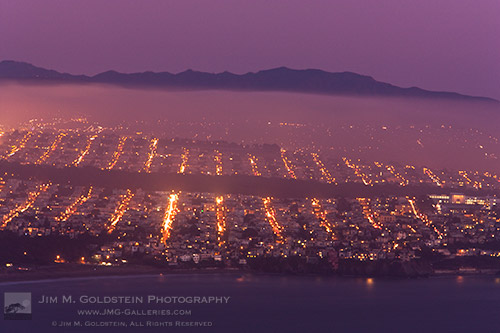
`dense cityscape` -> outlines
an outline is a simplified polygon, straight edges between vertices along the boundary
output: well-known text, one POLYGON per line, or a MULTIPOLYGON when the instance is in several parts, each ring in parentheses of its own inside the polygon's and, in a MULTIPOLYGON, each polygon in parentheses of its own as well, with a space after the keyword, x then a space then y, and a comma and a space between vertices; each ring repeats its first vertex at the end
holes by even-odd
POLYGON ((288 149, 275 144, 240 144, 224 141, 182 139, 165 136, 154 137, 125 127, 109 128, 78 119, 68 123, 34 121, 18 129, 2 129, 0 149, 3 169, 10 170, 24 166, 47 167, 62 173, 67 169, 78 170, 83 174, 89 170, 104 172, 121 171, 131 174, 229 176, 288 180, 309 182, 314 186, 358 184, 367 189, 388 186, 384 194, 357 191, 357 195, 314 196, 258 195, 247 191, 222 193, 188 191, 170 187, 159 191, 146 186, 106 186, 90 181, 86 183, 58 182, 3 170, 0 186, 0 225, 3 241, 14 244, 2 257, 2 276, 32 270, 44 265, 82 265, 86 267, 146 265, 168 269, 252 269, 257 271, 367 275, 427 275, 436 273, 479 272, 500 269, 500 208, 499 204, 500 176, 490 171, 433 169, 426 166, 358 159, 332 151, 310 148, 288 149), (418 195, 404 194, 406 188, 422 188, 418 195))

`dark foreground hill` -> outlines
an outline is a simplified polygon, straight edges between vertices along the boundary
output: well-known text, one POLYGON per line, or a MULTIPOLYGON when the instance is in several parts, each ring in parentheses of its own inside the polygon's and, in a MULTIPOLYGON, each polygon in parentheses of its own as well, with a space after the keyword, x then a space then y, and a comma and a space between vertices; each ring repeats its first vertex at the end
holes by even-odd
MULTIPOLYGON (((260 177, 240 175, 224 176, 213 176, 198 174, 157 173, 142 173, 117 170, 103 170, 91 167, 77 168, 73 167, 59 168, 47 165, 26 165, 12 162, 0 161, 0 174, 8 174, 21 179, 32 179, 59 184, 71 184, 75 186, 95 186, 112 189, 142 189, 146 191, 169 191, 206 192, 222 194, 236 194, 253 195, 265 197, 269 196, 283 198, 299 198, 316 197, 320 198, 347 197, 354 198, 358 197, 397 196, 419 196, 431 194, 448 194, 456 190, 449 188, 442 188, 431 185, 414 185, 402 187, 395 184, 377 184, 373 186, 366 186, 361 183, 342 183, 338 185, 329 184, 313 181, 260 177)), ((462 188, 459 192, 473 196, 500 195, 498 191, 486 189, 475 190, 462 188)))

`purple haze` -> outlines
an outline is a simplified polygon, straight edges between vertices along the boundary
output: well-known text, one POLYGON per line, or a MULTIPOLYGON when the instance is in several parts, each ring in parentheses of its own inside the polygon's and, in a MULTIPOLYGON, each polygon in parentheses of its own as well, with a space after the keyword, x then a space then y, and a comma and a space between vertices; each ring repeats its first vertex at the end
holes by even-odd
POLYGON ((212 72, 231 71, 239 73, 281 66, 296 68, 316 68, 332 71, 352 71, 372 76, 380 80, 403 86, 418 86, 426 89, 455 91, 460 93, 500 98, 500 19, 500 0, 467 1, 445 0, 439 1, 305 1, 301 0, 273 1, 163 1, 97 0, 75 1, 0 1, 0 59, 10 59, 29 62, 44 67, 75 73, 93 74, 110 69, 127 72, 152 70, 178 72, 189 68, 212 72))

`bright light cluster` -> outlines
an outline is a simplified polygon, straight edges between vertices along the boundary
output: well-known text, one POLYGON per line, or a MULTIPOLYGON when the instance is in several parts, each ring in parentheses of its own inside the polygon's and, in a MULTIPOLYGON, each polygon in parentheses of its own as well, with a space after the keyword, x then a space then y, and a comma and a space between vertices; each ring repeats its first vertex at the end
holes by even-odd
POLYGON ((24 148, 29 140, 33 134, 33 132, 32 131, 28 131, 21 140, 18 145, 16 145, 12 146, 10 151, 7 155, 7 157, 10 157, 14 155, 19 151, 24 148))
POLYGON ((293 169, 293 166, 291 162, 286 155, 286 150, 282 149, 281 150, 281 157, 285 166, 290 177, 294 179, 298 179, 297 178, 293 169))
POLYGON ((248 156, 252 171, 253 175, 256 176, 262 176, 262 175, 258 168, 257 164, 257 160, 256 156, 253 155, 249 153, 248 156))
POLYGON ((78 207, 84 203, 91 198, 92 194, 92 187, 90 187, 89 191, 85 194, 83 194, 76 199, 71 205, 67 207, 65 211, 55 218, 56 221, 63 222, 68 220, 71 216, 75 214, 78 209, 78 207))
POLYGON ((273 231, 277 238, 277 239, 278 244, 283 242, 283 238, 282 233, 284 229, 278 222, 276 218, 275 210, 272 206, 270 197, 267 197, 262 199, 264 205, 266 217, 268 221, 271 226, 273 231))
POLYGON ((225 215, 224 198, 223 196, 220 196, 216 197, 216 209, 217 231, 217 239, 220 247, 221 246, 223 245, 222 236, 224 235, 226 228, 226 219, 225 215))
POLYGON ((114 168, 123 152, 125 143, 128 138, 126 136, 122 136, 124 137, 121 137, 118 144, 117 149, 113 154, 112 160, 111 160, 106 168, 106 169, 110 170, 114 168))
POLYGON ((320 159, 318 154, 316 153, 311 153, 312 156, 314 161, 318 167, 320 171, 323 178, 330 184, 335 183, 335 179, 330 173, 324 164, 320 159))
POLYGON ((111 233, 115 228, 117 224, 122 218, 125 213, 128 209, 128 207, 134 195, 134 193, 129 189, 127 189, 127 191, 125 195, 121 196, 121 199, 117 206, 117 207, 114 212, 110 219, 110 225, 108 229, 108 233, 111 233))
POLYGON ((146 162, 145 161, 144 171, 148 173, 152 172, 151 171, 151 167, 153 159, 155 156, 157 151, 158 143, 159 140, 156 138, 151 139, 150 150, 148 154, 148 158, 146 162))
POLYGON ((7 224, 20 214, 31 208, 35 202, 38 197, 49 188, 51 184, 44 184, 40 186, 34 191, 29 193, 28 198, 23 204, 19 205, 13 209, 3 217, 2 222, 0 229, 5 228, 7 224))
POLYGON ((189 149, 185 148, 184 147, 181 157, 181 162, 178 173, 182 173, 181 174, 185 173, 186 170, 188 165, 189 151, 189 149))
POLYGON ((60 143, 62 140, 66 135, 66 133, 60 133, 48 149, 35 163, 36 164, 40 164, 44 163, 57 148, 60 143))
POLYGON ((173 193, 169 196, 167 207, 164 214, 162 226, 162 240, 160 240, 164 243, 167 241, 170 236, 173 221, 178 211, 177 209, 177 205, 179 198, 179 194, 173 193))
POLYGON ((220 151, 216 150, 215 149, 214 162, 215 162, 216 174, 217 175, 219 176, 223 174, 223 169, 222 154, 220 151))
POLYGON ((77 166, 82 162, 85 157, 89 152, 92 144, 94 140, 99 136, 97 135, 92 135, 88 140, 85 148, 73 162, 72 164, 75 166, 77 166))
POLYGON ((347 167, 351 168, 354 172, 357 177, 359 177, 366 186, 373 186, 372 181, 372 180, 368 178, 368 176, 361 171, 361 168, 345 157, 342 158, 347 167))

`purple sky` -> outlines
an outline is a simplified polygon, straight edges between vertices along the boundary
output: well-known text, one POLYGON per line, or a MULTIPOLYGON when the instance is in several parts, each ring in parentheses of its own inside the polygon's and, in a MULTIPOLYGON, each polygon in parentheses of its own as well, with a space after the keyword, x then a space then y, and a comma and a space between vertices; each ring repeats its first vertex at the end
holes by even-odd
POLYGON ((433 90, 444 90, 500 98, 500 0, 444 0, 394 1, 378 0, 309 1, 229 0, 172 1, 160 0, 134 1, 126 0, 45 1, 0 0, 0 59, 27 61, 39 66, 75 73, 93 74, 110 69, 126 72, 149 70, 179 72, 189 68, 212 72, 229 71, 240 73, 281 66, 296 68, 318 68, 330 71, 353 71, 401 86, 417 86, 433 90))

